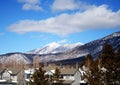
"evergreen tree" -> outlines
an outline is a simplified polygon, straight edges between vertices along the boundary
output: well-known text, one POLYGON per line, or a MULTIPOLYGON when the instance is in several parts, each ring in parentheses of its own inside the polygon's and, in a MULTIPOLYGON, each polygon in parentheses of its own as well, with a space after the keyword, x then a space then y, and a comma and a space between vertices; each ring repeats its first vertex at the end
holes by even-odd
POLYGON ((86 71, 85 77, 87 80, 89 84, 90 85, 102 85, 102 84, 101 80, 102 82, 101 78, 102 80, 101 75, 102 75, 100 69, 98 67, 98 60, 94 61, 93 61, 90 66, 89 70, 86 71))
POLYGON ((48 80, 46 76, 45 75, 44 76, 45 72, 46 71, 42 70, 41 66, 38 70, 36 69, 35 73, 33 75, 33 83, 31 79, 30 84, 31 85, 48 85, 48 80))
POLYGON ((102 61, 106 61, 108 59, 114 59, 115 58, 115 54, 113 48, 110 44, 105 44, 103 47, 101 55, 102 61))
POLYGON ((116 76, 115 71, 116 73, 115 62, 115 54, 113 48, 110 44, 105 44, 103 47, 101 55, 100 53, 101 64, 102 62, 102 67, 103 67, 108 70, 105 72, 104 73, 104 80, 105 84, 113 83, 115 80, 114 80, 116 76))
POLYGON ((85 78, 87 79, 89 84, 92 85, 98 85, 99 81, 99 75, 98 62, 93 60, 93 56, 92 58, 91 54, 88 54, 85 59, 84 62, 85 68, 86 66, 88 70, 86 70, 85 78))
POLYGON ((62 82, 64 81, 60 80, 60 73, 61 73, 59 68, 56 68, 55 71, 54 76, 53 74, 52 80, 53 84, 51 85, 63 85, 62 82), (54 82, 55 82, 55 83, 54 84, 54 82))
MULTIPOLYGON (((106 43, 103 47, 102 51, 99 57, 94 62, 93 60, 91 56, 92 55, 87 55, 86 60, 85 58, 84 65, 88 67, 89 67, 87 71, 86 72, 85 76, 88 81, 90 85, 109 85, 109 84, 113 85, 112 83, 114 82, 115 84, 116 79, 117 78, 115 78, 117 74, 116 69, 115 54, 113 49, 111 45, 107 44, 106 43), (106 69, 106 71, 102 69, 102 68, 106 69)), ((117 55, 116 59, 120 59, 119 53, 120 51, 120 49, 117 54, 117 55)))
POLYGON ((115 58, 116 62, 120 62, 120 48, 119 48, 116 54, 116 60, 115 58))
POLYGON ((115 74, 116 74, 115 78, 116 80, 114 81, 119 81, 120 83, 120 48, 119 48, 116 54, 115 63, 115 74))
POLYGON ((115 54, 112 46, 108 44, 105 44, 103 47, 102 51, 98 58, 98 60, 97 58, 94 62, 91 56, 89 55, 87 55, 86 60, 85 58, 84 65, 87 67, 89 67, 85 74, 86 79, 87 79, 89 84, 92 85, 119 85, 120 83, 120 47, 118 50, 116 54, 115 56, 115 54))

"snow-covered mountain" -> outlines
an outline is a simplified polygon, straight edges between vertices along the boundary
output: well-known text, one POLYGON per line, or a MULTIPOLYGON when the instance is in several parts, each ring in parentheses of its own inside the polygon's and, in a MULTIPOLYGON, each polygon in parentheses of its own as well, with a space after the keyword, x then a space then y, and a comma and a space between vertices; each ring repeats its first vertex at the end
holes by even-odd
POLYGON ((50 43, 46 45, 41 48, 38 48, 34 50, 27 52, 27 54, 50 54, 63 53, 69 51, 74 48, 78 46, 82 46, 83 44, 82 43, 68 44, 63 44, 65 45, 54 42, 51 42, 53 43, 50 43))
POLYGON ((78 47, 75 49, 73 50, 79 50, 80 52, 80 50, 84 51, 84 50, 89 53, 95 57, 97 57, 97 56, 101 51, 104 45, 104 44, 108 43, 108 44, 112 45, 113 48, 115 52, 119 49, 117 48, 120 48, 120 32, 116 32, 112 34, 111 34, 100 39, 95 40, 91 42, 87 43, 80 47, 78 47))
POLYGON ((53 55, 55 54, 47 55, 42 55, 41 58, 42 61, 59 61, 63 60, 72 59, 78 58, 88 55, 86 54, 91 54, 95 59, 101 51, 104 45, 104 44, 108 43, 108 44, 112 45, 112 46, 115 51, 115 53, 118 49, 119 47, 120 49, 120 32, 115 32, 117 33, 114 33, 103 38, 95 40, 91 42, 85 44, 81 46, 78 46, 67 52, 61 54, 53 55))
POLYGON ((7 53, 9 54, 0 55, 0 63, 11 62, 12 60, 16 60, 18 63, 20 60, 24 60, 24 63, 29 64, 27 63, 31 63, 31 60, 30 59, 26 57, 27 56, 22 53, 17 53, 19 52, 15 53, 7 53))
POLYGON ((14 59, 14 58, 18 60, 18 61, 23 58, 26 63, 30 63, 33 59, 36 56, 40 56, 41 63, 42 62, 58 61, 56 62, 63 60, 63 61, 65 60, 69 60, 73 62, 74 59, 76 61, 79 62, 79 60, 84 60, 80 58, 83 58, 81 57, 88 55, 86 54, 91 54, 95 59, 101 51, 103 47, 104 44, 106 43, 111 44, 113 48, 115 51, 116 52, 119 47, 120 49, 120 32, 117 32, 112 34, 97 40, 95 40, 91 42, 87 43, 83 45, 80 44, 82 43, 72 44, 67 44, 63 45, 53 42, 55 43, 51 43, 47 45, 42 48, 39 48, 29 52, 25 53, 12 53, 1 55, 0 56, 0 61, 1 63, 5 61, 5 60, 14 59))
POLYGON ((120 36, 120 32, 116 32, 103 38, 102 39, 102 40, 106 40, 111 38, 118 37, 120 36))

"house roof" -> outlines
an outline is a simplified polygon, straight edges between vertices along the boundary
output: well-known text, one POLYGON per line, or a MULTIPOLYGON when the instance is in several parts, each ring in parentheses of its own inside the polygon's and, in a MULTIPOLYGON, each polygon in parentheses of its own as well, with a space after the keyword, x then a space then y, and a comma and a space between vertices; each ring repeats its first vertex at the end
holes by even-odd
POLYGON ((76 69, 71 68, 69 69, 60 69, 61 74, 76 74, 74 73, 78 70, 76 69))
POLYGON ((47 66, 42 69, 46 71, 55 70, 57 68, 61 68, 57 66, 47 66))
MULTIPOLYGON (((56 67, 57 68, 60 70, 61 74, 75 74, 75 73, 77 70, 78 69, 70 68, 65 69, 67 68, 61 68, 57 66, 46 66, 48 67, 44 67, 43 70, 47 71, 45 72, 51 71, 52 73, 53 69, 55 72, 56 67)), ((53 73, 54 73, 54 72, 53 72, 53 73)))
POLYGON ((13 75, 13 76, 18 74, 21 70, 21 69, 9 68, 8 70, 12 72, 11 75, 13 75))
MULTIPOLYGON (((55 73, 55 69, 58 68, 60 70, 61 74, 67 74, 65 75, 70 74, 72 75, 76 73, 75 72, 79 69, 69 68, 65 69, 67 68, 61 68, 57 66, 48 66, 43 68, 42 69, 46 71, 46 76, 47 74, 51 74, 51 75, 55 73)), ((29 69, 24 71, 26 74, 32 74, 36 71, 32 69, 30 69, 32 70, 29 69)))
POLYGON ((12 76, 13 74, 13 76, 18 74, 20 71, 20 69, 8 68, 0 68, 0 74, 4 72, 6 69, 12 76))
POLYGON ((7 68, 0 68, 0 74, 2 74, 6 69, 7 68))

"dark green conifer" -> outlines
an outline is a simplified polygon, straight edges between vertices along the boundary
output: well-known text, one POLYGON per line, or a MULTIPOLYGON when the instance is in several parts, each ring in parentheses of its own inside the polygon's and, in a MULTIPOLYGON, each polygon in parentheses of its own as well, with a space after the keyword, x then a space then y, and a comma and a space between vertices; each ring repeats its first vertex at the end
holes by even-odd
POLYGON ((120 83, 120 48, 119 48, 116 54, 115 63, 115 75, 116 73, 115 78, 116 80, 114 81, 119 81, 120 83))
POLYGON ((31 84, 29 85, 48 85, 48 80, 46 76, 45 75, 44 76, 45 72, 41 67, 37 70, 37 68, 35 72, 33 75, 33 81, 29 83, 31 84))
POLYGON ((63 80, 60 80, 60 73, 61 73, 59 68, 57 68, 56 67, 55 72, 52 78, 52 85, 63 85, 62 81, 63 83, 63 80))
POLYGON ((85 65, 86 66, 90 66, 89 67, 89 70, 87 71, 85 76, 87 79, 89 84, 92 85, 114 85, 111 83, 115 83, 116 80, 117 82, 117 79, 115 77, 117 76, 117 72, 116 71, 118 67, 116 68, 117 65, 116 64, 117 60, 118 62, 120 58, 119 54, 120 56, 120 51, 119 49, 116 55, 116 56, 115 58, 115 54, 112 46, 108 44, 105 44, 103 47, 102 51, 98 58, 99 59, 97 59, 94 61, 92 61, 93 60, 90 55, 87 56, 84 62, 85 62, 84 66, 85 65), (103 71, 102 68, 105 68, 106 70, 107 71, 103 71), (86 61, 90 63, 88 63, 87 64, 87 65, 86 64, 86 61), (90 61, 92 62, 91 64, 90 61))
POLYGON ((102 67, 103 67, 108 70, 105 72, 104 73, 104 80, 105 84, 111 84, 109 83, 114 82, 115 76, 116 76, 115 71, 116 70, 115 65, 115 54, 113 48, 110 44, 106 44, 103 46, 102 53, 101 52, 100 56, 102 67))
POLYGON ((105 44, 103 47, 101 55, 101 58, 104 60, 102 61, 106 60, 105 61, 108 59, 114 59, 115 55, 113 48, 110 44, 105 44))

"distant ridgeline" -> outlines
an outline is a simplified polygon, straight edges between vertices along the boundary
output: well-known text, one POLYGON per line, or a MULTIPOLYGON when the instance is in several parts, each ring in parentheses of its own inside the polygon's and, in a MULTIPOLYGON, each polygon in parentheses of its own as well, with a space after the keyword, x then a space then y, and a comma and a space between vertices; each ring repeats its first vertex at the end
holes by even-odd
MULTIPOLYGON (((10 53, 2 55, 0 55, 0 63, 2 64, 6 62, 10 62, 10 60, 16 60, 18 62, 21 60, 23 60, 25 64, 31 64, 34 60, 37 55, 39 58, 39 62, 48 62, 53 63, 53 62, 57 64, 72 64, 70 65, 77 63, 77 62, 79 63, 80 62, 81 63, 88 54, 90 54, 95 58, 93 59, 97 59, 98 55, 102 52, 103 45, 107 43, 111 45, 116 53, 117 51, 117 50, 120 46, 120 32, 116 32, 112 34, 100 39, 92 41, 92 42, 87 43, 83 45, 79 44, 75 44, 67 46, 63 45, 65 46, 60 46, 55 44, 54 42, 54 45, 56 45, 56 48, 51 50, 51 52, 48 52, 47 49, 51 47, 51 44, 48 45, 40 49, 37 49, 37 52, 39 51, 39 53, 37 53, 35 52, 36 50, 30 51, 26 53, 20 53, 18 52, 14 53, 10 53), (43 53, 42 55, 42 51, 43 52, 47 52, 47 54, 45 53, 45 54, 43 53), (63 50, 65 51, 61 51, 61 49, 63 50), (41 54, 39 54, 40 52, 41 54)), ((53 43, 52 46, 53 48, 53 43)))

